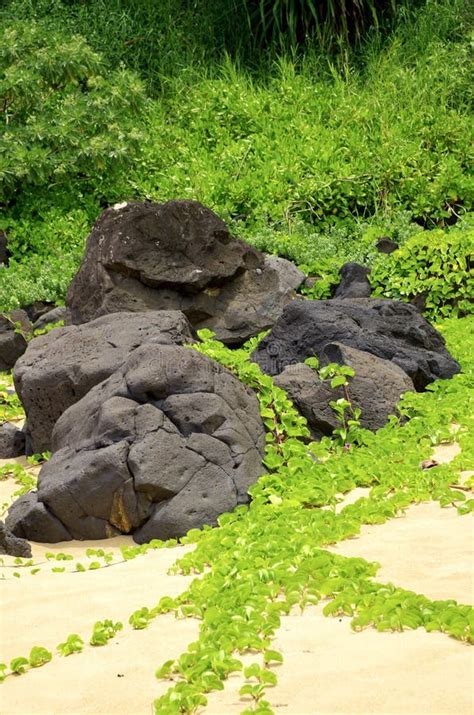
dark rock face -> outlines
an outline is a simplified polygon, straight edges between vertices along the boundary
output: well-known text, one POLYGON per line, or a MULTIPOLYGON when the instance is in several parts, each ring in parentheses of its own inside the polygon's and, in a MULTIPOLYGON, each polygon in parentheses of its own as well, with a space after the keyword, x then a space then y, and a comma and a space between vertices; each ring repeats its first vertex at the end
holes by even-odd
POLYGON ((76 324, 87 322, 99 316, 120 311, 182 310, 195 328, 207 327, 215 331, 218 338, 230 343, 238 343, 273 325, 287 303, 294 297, 293 292, 304 279, 304 275, 282 259, 267 259, 259 252, 230 235, 224 222, 210 210, 193 201, 171 201, 165 204, 134 202, 116 205, 102 214, 89 237, 83 262, 69 289, 66 301, 72 322, 76 324))
POLYGON ((370 268, 354 262, 350 262, 343 265, 340 270, 341 280, 334 293, 334 297, 342 299, 367 298, 371 295, 371 287, 368 278, 370 272, 370 268))
POLYGON ((65 321, 67 313, 67 309, 61 306, 52 309, 43 314, 34 322, 33 326, 33 330, 37 330, 44 329, 48 325, 56 323, 60 321, 65 321))
MULTIPOLYGON (((381 359, 369 353, 350 348, 340 343, 331 343, 323 350, 322 363, 334 362, 352 367, 355 371, 355 378, 349 378, 349 395, 352 405, 361 409, 361 427, 375 431, 385 424, 390 414, 395 414, 397 404, 402 394, 407 391, 413 391, 413 383, 403 370, 392 362, 381 359)), ((328 403, 345 396, 342 387, 333 389, 328 382, 323 382, 314 370, 303 363, 288 366, 282 373, 274 378, 274 383, 284 389, 297 408, 306 419, 314 437, 318 438, 324 435, 330 435, 338 425, 335 413, 328 403)))
POLYGON ((6 371, 12 369, 18 359, 25 351, 27 347, 27 342, 24 336, 30 332, 32 327, 27 315, 24 310, 16 310, 6 315, 0 313, 0 371, 6 371), (15 331, 15 324, 19 324, 20 329, 24 334, 15 331))
POLYGON ((6 555, 29 558, 32 556, 31 546, 25 539, 14 536, 1 520, 0 523, 0 555, 6 555))
MULTIPOLYGON (((281 314, 284 306, 295 298, 295 291, 304 280, 305 275, 291 263, 282 258, 265 257, 262 268, 246 271, 214 293, 212 305, 209 305, 209 316, 194 326, 198 329, 206 327, 214 331, 218 339, 227 344, 240 344, 247 339, 272 326, 281 314)), ((202 300, 207 304, 207 297, 202 300)))
POLYGON ((107 378, 121 366, 135 348, 145 343, 182 344, 193 340, 192 329, 183 314, 177 311, 156 311, 144 313, 118 313, 101 317, 85 325, 60 327, 31 341, 26 352, 15 366, 14 375, 15 386, 27 416, 28 448, 33 452, 41 452, 51 449, 51 436, 54 425, 64 411, 80 399, 95 385, 107 378))
POLYGON ((8 248, 8 242, 7 235, 4 231, 0 231, 0 266, 2 265, 7 266, 9 262, 10 254, 8 248))
POLYGON ((132 533, 139 543, 155 538, 176 537, 204 524, 215 525, 218 515, 248 501, 247 490, 261 474, 265 437, 256 397, 227 370, 195 351, 181 347, 148 343, 136 349, 124 365, 65 412, 56 424, 53 435, 53 457, 40 471, 37 495, 19 498, 10 511, 11 529, 41 541, 50 540, 49 521, 47 539, 36 521, 44 518, 45 512, 75 539, 99 539, 122 533, 132 533), (15 516, 21 510, 22 519, 15 516))
POLYGON ((0 425, 0 459, 5 459, 14 458, 25 454, 25 435, 23 431, 11 423, 7 422, 0 425))
POLYGON ((308 357, 316 355, 321 358, 328 343, 339 342, 390 361, 402 368, 413 382, 416 390, 422 390, 433 380, 450 378, 460 370, 458 363, 448 354, 443 337, 410 305, 394 301, 373 299, 341 300, 334 299, 315 301, 295 301, 285 308, 283 315, 253 353, 253 358, 267 374, 277 375, 289 365, 304 361, 308 357))

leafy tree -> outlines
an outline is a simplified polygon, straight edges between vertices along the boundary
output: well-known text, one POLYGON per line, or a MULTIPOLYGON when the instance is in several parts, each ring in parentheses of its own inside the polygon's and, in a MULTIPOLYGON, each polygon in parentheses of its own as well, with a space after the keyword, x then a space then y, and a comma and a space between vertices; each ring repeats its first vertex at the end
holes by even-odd
POLYGON ((107 172, 108 180, 112 171, 128 162, 137 150, 141 139, 137 117, 147 104, 142 82, 131 72, 121 68, 109 72, 101 57, 89 47, 83 38, 50 31, 43 22, 18 21, 0 26, 3 39, 0 48, 0 201, 11 205, 16 192, 27 187, 53 188, 59 185, 98 179, 107 172))

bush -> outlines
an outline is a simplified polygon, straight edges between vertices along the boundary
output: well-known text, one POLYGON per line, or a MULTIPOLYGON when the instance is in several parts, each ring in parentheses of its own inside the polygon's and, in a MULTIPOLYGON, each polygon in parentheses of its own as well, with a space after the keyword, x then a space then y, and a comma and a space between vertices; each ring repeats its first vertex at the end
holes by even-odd
POLYGON ((28 262, 20 263, 12 260, 8 268, 0 268, 0 312, 7 312, 30 304, 38 300, 42 300, 59 304, 63 302, 69 285, 79 265, 81 256, 73 254, 60 254, 59 256, 53 255, 49 258, 34 255, 29 258, 28 262))
POLYGON ((116 170, 127 165, 138 149, 142 134, 136 128, 138 114, 145 106, 145 95, 141 81, 130 72, 122 69, 109 71, 98 54, 91 50, 83 38, 51 30, 44 22, 24 21, 0 23, 2 38, 0 49, 0 102, 3 108, 0 144, 0 201, 11 204, 17 193, 29 188, 55 189, 72 184, 84 185, 107 176, 107 182, 116 170))
POLYGON ((466 230, 454 229, 448 232, 438 230, 421 232, 407 240, 404 245, 388 256, 381 256, 376 260, 369 278, 376 296, 380 296, 407 301, 421 295, 424 296, 426 305, 425 314, 432 319, 449 316, 461 316, 473 312, 474 304, 474 278, 472 270, 472 258, 474 254, 474 228, 466 230))

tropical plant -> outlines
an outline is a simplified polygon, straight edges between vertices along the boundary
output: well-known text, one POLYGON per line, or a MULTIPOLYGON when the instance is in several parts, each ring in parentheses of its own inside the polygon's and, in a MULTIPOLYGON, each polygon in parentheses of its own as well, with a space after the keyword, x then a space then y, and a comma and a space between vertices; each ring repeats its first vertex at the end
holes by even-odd
POLYGON ((12 203, 18 191, 33 187, 53 187, 73 181, 84 184, 126 165, 137 149, 141 138, 136 117, 145 105, 145 95, 140 80, 130 72, 120 68, 112 71, 106 66, 99 55, 90 48, 82 37, 66 35, 58 30, 52 32, 48 24, 32 21, 0 22, 3 40, 0 49, 0 104, 2 108, 0 150, 0 201, 12 203))
POLYGON ((474 311, 474 228, 459 230, 454 228, 447 232, 439 230, 418 233, 409 239, 397 250, 388 256, 381 256, 376 260, 369 277, 374 290, 374 295, 405 301, 422 299, 422 309, 427 316, 433 319, 454 315, 461 316, 474 311))

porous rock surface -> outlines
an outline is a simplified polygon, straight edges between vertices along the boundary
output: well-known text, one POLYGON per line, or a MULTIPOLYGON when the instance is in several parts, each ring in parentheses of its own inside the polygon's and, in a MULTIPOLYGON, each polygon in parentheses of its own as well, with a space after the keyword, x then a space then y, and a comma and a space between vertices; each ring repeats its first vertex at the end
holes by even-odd
POLYGON ((287 303, 294 298, 294 290, 304 281, 304 274, 284 259, 267 258, 260 252, 230 235, 226 225, 215 213, 194 201, 170 201, 164 204, 145 202, 129 202, 107 209, 98 220, 89 236, 83 261, 69 288, 66 301, 71 322, 77 324, 86 322, 104 314, 116 312, 172 309, 183 311, 195 329, 208 328, 215 331, 218 339, 230 344, 237 344, 273 325, 287 303))
POLYGON ((422 390, 431 382, 439 378, 448 379, 460 370, 459 365, 447 351, 443 337, 423 318, 413 306, 395 301, 365 298, 367 299, 339 300, 295 301, 286 307, 281 317, 270 332, 260 343, 253 354, 253 358, 260 366, 263 371, 271 375, 277 375, 289 365, 302 362, 307 358, 315 355, 321 358, 325 348, 330 343, 337 342, 391 361, 403 369, 413 382, 416 390, 422 390))
POLYGON ((25 311, 20 309, 12 311, 8 314, 0 314, 0 372, 12 369, 18 359, 25 351, 27 347, 27 341, 25 337, 31 330, 31 324, 25 311), (20 332, 17 329, 19 326, 20 332))
POLYGON ((193 332, 185 316, 177 311, 152 311, 145 313, 118 313, 104 316, 84 325, 57 328, 30 341, 25 353, 15 366, 14 373, 15 386, 27 416, 26 432, 29 452, 38 453, 51 449, 51 438, 54 425, 64 411, 80 399, 95 385, 107 378, 122 365, 134 349, 145 343, 182 344, 193 340, 193 332))
POLYGON ((32 556, 31 546, 27 541, 12 534, 2 521, 0 521, 0 555, 7 555, 28 558, 32 556))
POLYGON ((64 540, 64 534, 53 534, 58 525, 67 532, 68 538, 99 539, 122 533, 132 533, 139 544, 154 538, 164 539, 184 535, 189 529, 207 524, 215 525, 218 515, 248 501, 248 488, 261 475, 265 438, 256 396, 226 369, 193 350, 183 347, 153 343, 138 347, 123 366, 65 412, 56 424, 53 435, 53 456, 40 472, 37 491, 20 498, 10 510, 6 525, 16 534, 40 541, 64 540))
MULTIPOLYGON (((352 406, 361 408, 361 427, 374 431, 383 426, 390 415, 396 413, 396 406, 403 393, 414 389, 412 381, 402 369, 392 362, 377 357, 369 353, 348 347, 340 343, 330 343, 323 351, 322 362, 350 366, 355 370, 355 376, 349 379, 348 392, 352 406)), ((342 387, 331 388, 330 381, 322 381, 316 371, 303 363, 289 366, 274 379, 274 383, 285 390, 295 406, 307 420, 309 428, 315 438, 330 434, 339 424, 335 413, 329 403, 334 400, 346 397, 342 387)))

